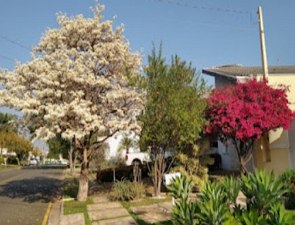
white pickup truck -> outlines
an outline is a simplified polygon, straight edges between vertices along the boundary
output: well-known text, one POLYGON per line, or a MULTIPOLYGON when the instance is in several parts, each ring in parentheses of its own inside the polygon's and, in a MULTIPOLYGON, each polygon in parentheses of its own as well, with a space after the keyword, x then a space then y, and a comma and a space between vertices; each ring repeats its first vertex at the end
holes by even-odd
POLYGON ((125 158, 125 162, 127 166, 132 165, 136 162, 139 162, 140 164, 144 164, 151 161, 150 158, 150 156, 148 152, 128 152, 130 153, 126 153, 125 158))

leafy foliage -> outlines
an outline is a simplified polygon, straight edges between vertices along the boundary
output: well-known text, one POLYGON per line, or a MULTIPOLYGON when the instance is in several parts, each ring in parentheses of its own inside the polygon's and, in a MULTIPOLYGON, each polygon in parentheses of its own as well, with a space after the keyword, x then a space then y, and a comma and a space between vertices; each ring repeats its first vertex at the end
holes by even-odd
POLYGON ((181 199, 188 200, 189 194, 192 190, 193 186, 192 180, 189 177, 185 176, 180 176, 182 177, 177 177, 173 178, 173 182, 169 185, 167 187, 168 190, 172 196, 173 197, 176 199, 181 199))
POLYGON ((187 176, 180 176, 182 177, 177 177, 173 179, 173 181, 167 188, 171 194, 173 198, 177 199, 176 203, 172 210, 172 219, 174 223, 175 224, 184 225, 189 224, 193 225, 197 223, 195 223, 197 208, 196 205, 189 201, 189 194, 191 191, 193 187, 193 183, 191 179, 187 176))
POLYGON ((286 189, 285 198, 285 207, 288 209, 295 209, 295 170, 293 169, 289 169, 282 174, 280 178, 281 181, 284 185, 285 191, 286 189))
POLYGON ((3 131, 12 131, 16 132, 17 130, 15 125, 16 117, 13 115, 6 113, 4 113, 0 112, 0 132, 3 131))
POLYGON ((47 157, 50 158, 58 159, 59 158, 59 154, 61 154, 63 158, 68 158, 68 151, 70 147, 70 143, 69 141, 64 139, 59 135, 56 136, 48 140, 49 151, 47 157))
POLYGON ((5 162, 4 158, 0 155, 0 165, 5 164, 5 162))
POLYGON ((295 218, 285 210, 280 200, 283 192, 282 186, 278 183, 278 179, 271 173, 267 173, 262 171, 255 171, 255 173, 247 176, 243 176, 241 180, 232 178, 225 179, 224 183, 214 183, 208 182, 202 189, 197 203, 190 201, 189 196, 191 188, 186 188, 191 186, 191 180, 184 177, 175 179, 169 188, 173 196, 178 197, 176 204, 172 210, 172 216, 174 224, 185 224, 216 225, 220 224, 225 225, 293 225, 295 218), (248 204, 247 208, 243 208, 235 203, 240 187, 242 192, 246 195, 248 204), (186 193, 181 193, 181 189, 186 193))
POLYGON ((79 150, 82 161, 79 192, 77 197, 79 201, 86 201, 88 189, 88 166, 92 151, 96 151, 105 140, 119 131, 140 131, 140 127, 135 117, 140 114, 144 105, 142 91, 135 85, 130 85, 131 81, 137 80, 140 75, 141 58, 138 53, 131 52, 128 42, 123 35, 123 26, 113 28, 113 21, 102 19, 103 6, 97 5, 93 10, 93 17, 85 18, 82 14, 72 18, 62 14, 57 15, 58 28, 48 29, 42 37, 33 52, 34 56, 31 61, 23 64, 17 64, 13 71, 4 70, 0 72, 0 85, 4 87, 0 92, 0 104, 15 108, 23 112, 22 122, 34 133, 35 137, 47 140, 59 133, 62 138, 69 140, 76 139, 75 147, 79 150), (95 136, 96 142, 91 142, 95 136))
POLYGON ((222 185, 224 189, 227 194, 227 201, 229 204, 233 204, 235 207, 239 207, 236 204, 236 200, 238 196, 239 192, 241 188, 241 182, 239 178, 235 179, 232 177, 226 177, 222 184, 222 185))
POLYGON ((111 194, 112 198, 116 200, 123 201, 128 201, 138 199, 144 196, 145 192, 145 188, 143 184, 139 182, 132 182, 127 180, 124 180, 120 181, 116 181, 113 187, 111 194))
POLYGON ((200 212, 197 216, 201 222, 201 224, 208 225, 214 224, 218 225, 222 225, 228 218, 229 210, 226 204, 227 200, 227 196, 223 188, 220 184, 212 183, 208 182, 203 188, 200 195, 200 201, 198 202, 198 206, 200 210, 200 212))
POLYGON ((294 224, 294 220, 295 220, 294 216, 293 216, 289 213, 287 213, 282 205, 277 204, 272 207, 269 213, 269 217, 268 222, 269 225, 285 225, 294 224))
POLYGON ((285 191, 283 187, 283 183, 272 173, 267 173, 263 171, 255 171, 255 173, 251 174, 242 177, 241 186, 241 190, 248 199, 248 207, 257 209, 260 214, 265 214, 269 211, 272 206, 280 203, 283 195, 285 191))
POLYGON ((0 137, 1 147, 6 148, 11 152, 15 152, 17 156, 18 165, 19 163, 20 165, 20 161, 24 160, 24 159, 30 154, 28 153, 33 151, 33 147, 31 142, 26 139, 18 134, 18 133, 11 131, 1 131, 0 133, 0 137))
POLYGON ((204 115, 204 111, 206 106, 206 102, 204 96, 207 91, 205 84, 196 73, 196 69, 185 61, 183 61, 177 56, 173 56, 169 65, 162 56, 161 48, 158 54, 154 48, 152 53, 148 58, 148 66, 145 68, 146 78, 144 85, 146 92, 146 105, 144 114, 138 118, 143 123, 140 139, 141 149, 150 151, 152 160, 155 162, 154 165, 153 175, 156 195, 158 195, 162 177, 166 168, 165 153, 168 151, 177 151, 186 146, 193 143, 197 140, 205 122, 204 115))
POLYGON ((175 164, 171 171, 179 171, 182 175, 187 176, 191 178, 196 188, 200 189, 203 184, 208 180, 208 172, 207 165, 213 163, 214 160, 208 156, 202 154, 210 149, 209 140, 205 137, 200 137, 194 144, 190 144, 182 147, 176 154, 175 164))
POLYGON ((251 149, 254 142, 268 132, 274 129, 282 127, 288 129, 295 115, 293 111, 289 107, 289 102, 287 98, 287 88, 281 85, 276 88, 269 86, 266 80, 261 81, 251 80, 244 83, 237 83, 237 84, 214 90, 211 94, 208 100, 208 106, 207 115, 209 122, 205 130, 209 133, 213 133, 218 134, 221 140, 233 139, 241 163, 243 163, 243 158, 245 158, 251 153, 251 149))

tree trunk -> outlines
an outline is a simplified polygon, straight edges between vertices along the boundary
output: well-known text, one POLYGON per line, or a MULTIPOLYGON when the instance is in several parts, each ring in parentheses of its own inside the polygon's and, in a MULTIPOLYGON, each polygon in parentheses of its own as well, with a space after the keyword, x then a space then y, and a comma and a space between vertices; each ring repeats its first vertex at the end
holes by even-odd
POLYGON ((160 197, 162 181, 162 178, 164 174, 165 170, 164 160, 165 160, 163 155, 161 154, 160 154, 155 157, 154 168, 154 176, 153 180, 154 188, 154 196, 159 197, 160 197))
POLYGON ((69 161, 70 171, 72 175, 74 173, 73 162, 73 148, 71 143, 70 150, 68 152, 69 161))
POLYGON ((87 149, 83 149, 83 159, 81 167, 81 171, 79 181, 79 188, 77 198, 78 201, 83 202, 81 201, 86 201, 88 194, 88 187, 89 183, 88 174, 88 160, 87 153, 88 153, 87 149))
POLYGON ((75 152, 74 150, 74 155, 73 168, 75 171, 77 159, 78 153, 77 149, 75 152))
POLYGON ((20 161, 19 157, 16 157, 16 158, 18 165, 19 167, 20 165, 20 161))

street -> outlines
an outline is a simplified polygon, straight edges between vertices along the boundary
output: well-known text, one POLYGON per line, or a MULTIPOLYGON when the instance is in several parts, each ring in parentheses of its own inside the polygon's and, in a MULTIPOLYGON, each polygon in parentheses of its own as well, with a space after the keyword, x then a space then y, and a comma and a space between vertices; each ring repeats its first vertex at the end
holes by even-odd
POLYGON ((56 198, 60 195, 60 191, 62 186, 62 169, 45 169, 29 168, 27 169, 13 170, 0 172, 0 225, 41 225, 45 213, 49 202, 54 202, 56 198))

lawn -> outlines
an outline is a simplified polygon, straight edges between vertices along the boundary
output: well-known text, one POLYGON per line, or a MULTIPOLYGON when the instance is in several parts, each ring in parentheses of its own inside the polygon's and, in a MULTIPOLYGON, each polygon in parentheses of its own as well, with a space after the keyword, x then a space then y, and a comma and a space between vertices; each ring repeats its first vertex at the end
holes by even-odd
POLYGON ((65 200, 63 204, 63 211, 65 215, 70 214, 80 213, 84 213, 85 224, 87 225, 91 225, 91 221, 87 212, 87 204, 91 204, 93 203, 91 198, 90 197, 84 202, 79 202, 75 200, 71 200, 67 201, 67 199, 75 199, 77 195, 78 191, 78 179, 74 176, 70 175, 72 174, 67 173, 65 176, 63 188, 63 195, 65 200))
POLYGON ((90 197, 84 202, 79 202, 75 200, 67 201, 66 200, 63 204, 63 209, 64 215, 79 213, 84 213, 85 225, 91 225, 91 221, 87 212, 87 205, 93 203, 91 198, 90 197))
POLYGON ((3 165, 0 165, 0 172, 7 170, 11 170, 18 169, 21 167, 17 165, 5 165, 7 166, 3 165))
MULTIPOLYGON (((91 225, 91 221, 87 212, 87 206, 88 204, 92 204, 93 202, 91 197, 89 197, 86 202, 79 202, 75 200, 64 201, 63 207, 63 211, 65 215, 69 214, 82 213, 84 214, 85 224, 87 225, 91 225)), ((137 215, 133 213, 130 209, 131 207, 138 206, 153 204, 164 202, 170 200, 170 197, 166 197, 168 198, 160 199, 148 198, 137 201, 128 202, 126 201, 120 203, 127 209, 129 213, 136 221, 139 225, 150 225, 145 222, 139 219, 137 215)), ((64 182, 64 199, 73 199, 76 197, 78 189, 78 179, 74 176, 69 175, 71 174, 66 174, 64 182)), ((172 225, 172 221, 167 221, 163 222, 154 224, 155 225, 172 225)))

